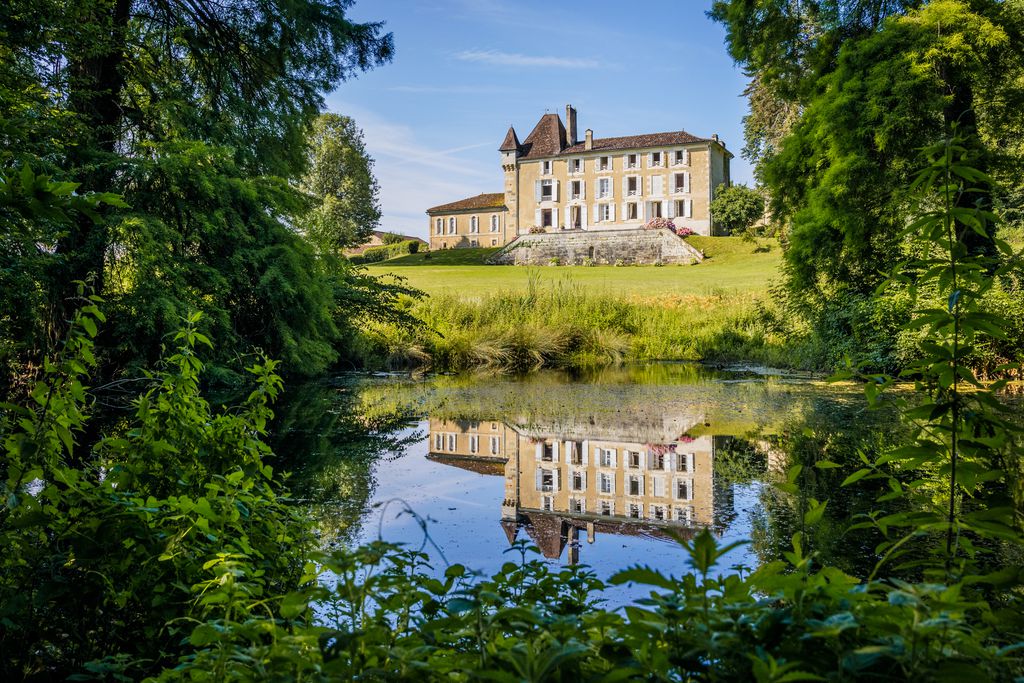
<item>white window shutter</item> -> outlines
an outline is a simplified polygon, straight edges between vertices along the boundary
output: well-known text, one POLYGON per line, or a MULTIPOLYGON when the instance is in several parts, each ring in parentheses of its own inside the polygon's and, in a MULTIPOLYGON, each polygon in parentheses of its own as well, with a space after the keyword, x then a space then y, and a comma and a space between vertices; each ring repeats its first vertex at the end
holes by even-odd
POLYGON ((609 220, 612 222, 616 221, 615 216, 615 204, 613 203, 609 205, 609 220))
POLYGON ((564 227, 568 228, 574 227, 571 225, 571 208, 567 205, 564 210, 564 227))
POLYGON ((544 448, 543 444, 538 442, 535 446, 535 458, 538 462, 542 459, 543 455, 543 448, 544 448))
POLYGON ((536 180, 535 183, 535 201, 539 203, 541 200, 541 180, 536 180))
POLYGON ((653 166, 653 153, 648 153, 647 156, 647 167, 650 168, 653 166))
POLYGON ((581 207, 581 225, 584 229, 588 227, 589 223, 588 222, 588 208, 586 204, 582 204, 581 207))
POLYGON ((551 209, 552 223, 552 228, 557 230, 559 227, 559 213, 557 208, 551 209))
POLYGON ((580 180, 580 186, 581 192, 580 199, 586 199, 587 197, 586 188, 587 184, 585 180, 580 180))
POLYGON ((553 201, 559 201, 560 180, 553 180, 553 190, 552 197, 553 201))
POLYGON ((600 222, 600 216, 599 209, 597 204, 593 204, 593 219, 595 223, 600 222))
POLYGON ((553 462, 560 462, 560 452, 559 443, 557 440, 552 443, 553 462))
POLYGON ((685 151, 684 149, 683 161, 684 165, 689 165, 690 163, 690 152, 687 148, 685 151))
POLYGON ((627 196, 628 192, 628 182, 629 178, 625 176, 622 180, 622 195, 623 197, 627 196))
POLYGON ((686 471, 693 474, 694 468, 694 453, 687 453, 686 456, 686 471))
POLYGON ((669 200, 661 200, 661 215, 667 217, 668 215, 668 208, 669 200))
POLYGON ((537 227, 541 227, 541 211, 539 208, 535 210, 535 220, 534 225, 537 227))
POLYGON ((685 207, 686 209, 686 218, 692 218, 692 211, 693 203, 692 199, 687 199, 685 207))
POLYGON ((684 189, 685 194, 690 192, 690 173, 686 172, 684 175, 684 189))
POLYGON ((554 479, 554 488, 557 492, 562 490, 562 473, 561 469, 557 469, 553 471, 554 479))

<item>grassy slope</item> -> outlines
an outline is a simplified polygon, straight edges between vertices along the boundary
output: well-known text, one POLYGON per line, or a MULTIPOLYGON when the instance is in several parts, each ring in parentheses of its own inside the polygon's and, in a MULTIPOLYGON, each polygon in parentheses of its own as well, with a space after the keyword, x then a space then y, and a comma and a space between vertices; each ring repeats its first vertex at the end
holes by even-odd
POLYGON ((623 295, 642 299, 669 296, 733 293, 754 294, 764 291, 768 282, 777 274, 782 254, 778 244, 768 241, 757 244, 730 237, 690 237, 691 244, 704 251, 709 258, 699 265, 654 267, 572 266, 551 267, 489 266, 482 263, 497 249, 454 249, 408 256, 369 266, 369 271, 374 274, 393 273, 407 278, 410 284, 432 295, 450 293, 465 298, 475 298, 500 291, 524 291, 532 279, 542 283, 570 279, 595 293, 623 295))

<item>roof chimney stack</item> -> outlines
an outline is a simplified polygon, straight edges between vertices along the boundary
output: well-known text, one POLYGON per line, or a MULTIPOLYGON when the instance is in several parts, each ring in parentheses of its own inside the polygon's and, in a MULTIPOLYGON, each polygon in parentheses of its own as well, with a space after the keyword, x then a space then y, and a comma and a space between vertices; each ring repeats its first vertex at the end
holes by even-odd
POLYGON ((569 145, 574 145, 578 142, 577 137, 577 113, 575 108, 570 104, 566 104, 566 123, 568 142, 569 145))
POLYGON ((590 129, 586 129, 585 134, 585 141, 584 150, 591 150, 593 146, 593 131, 590 129))

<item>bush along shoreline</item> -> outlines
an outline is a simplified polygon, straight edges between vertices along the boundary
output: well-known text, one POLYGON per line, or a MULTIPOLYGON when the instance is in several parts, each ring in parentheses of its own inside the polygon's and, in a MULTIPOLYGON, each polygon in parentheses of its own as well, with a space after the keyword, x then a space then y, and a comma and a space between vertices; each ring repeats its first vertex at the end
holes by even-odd
MULTIPOLYGON (((998 395, 1006 382, 982 383, 964 363, 972 350, 1010 322, 980 309, 993 281, 987 259, 966 251, 963 233, 996 220, 982 209, 956 209, 950 199, 978 174, 955 139, 934 148, 916 189, 920 201, 939 204, 909 228, 912 239, 931 247, 929 260, 908 264, 912 295, 932 288, 948 302, 943 308, 920 308, 905 329, 924 333, 918 363, 897 378, 850 368, 846 376, 860 376, 870 405, 898 380, 913 380, 918 391, 898 400, 913 439, 862 457, 864 468, 843 474, 842 487, 871 479, 887 484, 872 513, 851 522, 877 530, 876 565, 868 576, 853 576, 819 563, 804 531, 794 535, 784 558, 753 569, 720 570, 715 563, 729 550, 705 530, 683 544, 692 570, 676 578, 639 565, 610 579, 647 586, 651 595, 615 612, 600 604, 602 584, 587 567, 553 568, 523 545, 495 576, 480 578, 463 566, 450 566, 439 576, 420 552, 379 542, 352 549, 318 550, 301 504, 288 498, 285 481, 267 465, 266 425, 281 384, 274 361, 259 359, 248 368, 256 386, 243 404, 215 412, 200 395, 201 349, 210 345, 193 314, 175 339, 178 349, 153 376, 156 386, 138 398, 131 422, 87 450, 77 445, 93 405, 86 384, 103 301, 84 299, 59 355, 49 360, 27 406, 5 406, 0 428, 5 453, 0 534, 0 668, 6 680, 139 679, 169 681, 486 680, 692 680, 754 681, 869 680, 1019 680, 1024 673, 1024 536, 1021 525, 1023 438, 998 395)), ((820 522, 828 500, 810 500, 802 517, 807 532, 820 522)), ((794 464, 778 491, 792 494, 806 469, 794 464)), ((1008 244, 995 240, 1005 258, 995 274, 1020 267, 1008 244)), ((820 460, 807 466, 825 476, 839 465, 820 460)))

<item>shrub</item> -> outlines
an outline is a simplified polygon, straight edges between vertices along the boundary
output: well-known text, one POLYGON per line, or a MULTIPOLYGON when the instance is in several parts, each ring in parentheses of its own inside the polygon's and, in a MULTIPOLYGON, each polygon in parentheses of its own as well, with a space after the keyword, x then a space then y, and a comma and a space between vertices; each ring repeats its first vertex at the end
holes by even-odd
POLYGON ((355 255, 350 258, 351 262, 358 264, 374 263, 410 254, 418 253, 421 243, 417 240, 406 240, 399 242, 372 247, 366 249, 361 254, 355 255))
POLYGON ((682 226, 676 229, 676 234, 681 237, 685 238, 696 234, 694 230, 684 226, 682 226))
POLYGON ((542 234, 547 232, 546 228, 539 226, 532 226, 528 228, 528 234, 542 234))
POLYGON ((668 229, 675 232, 676 228, 674 222, 669 219, 658 217, 648 220, 643 226, 643 228, 652 230, 657 229, 668 229))

